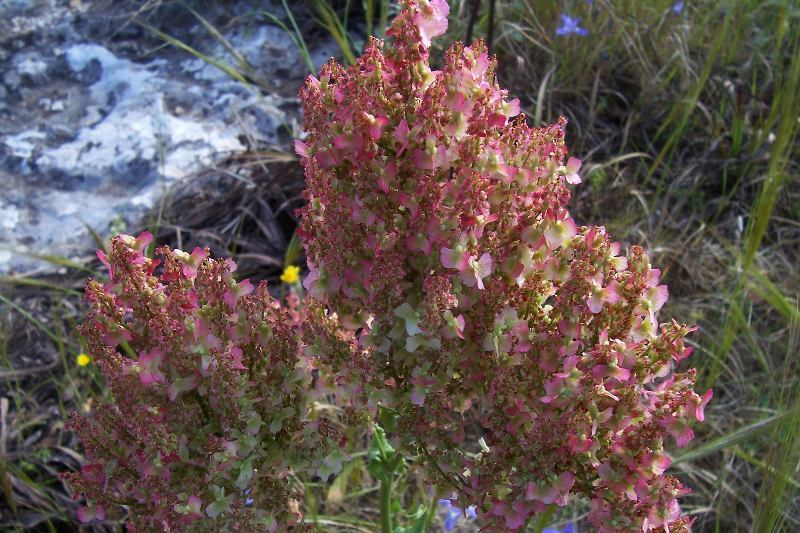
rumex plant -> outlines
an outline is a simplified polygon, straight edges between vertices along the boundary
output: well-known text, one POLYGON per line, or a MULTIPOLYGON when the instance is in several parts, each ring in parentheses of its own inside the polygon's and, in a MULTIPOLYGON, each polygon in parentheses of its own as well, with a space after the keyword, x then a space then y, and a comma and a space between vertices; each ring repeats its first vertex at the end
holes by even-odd
POLYGON ((600 531, 687 530, 691 521, 681 515, 676 497, 688 492, 676 478, 663 474, 670 463, 663 446, 670 438, 682 447, 693 437, 691 422, 700 421, 712 391, 700 396, 693 391, 695 371, 677 372, 675 367, 692 352, 683 343, 691 328, 674 322, 660 324, 655 317, 668 295, 642 248, 633 245, 625 254, 600 226, 577 226, 566 209, 571 185, 580 183, 580 161, 567 155, 563 120, 543 128, 528 127, 518 105, 495 81, 495 63, 480 41, 468 47, 456 42, 445 54, 441 71, 430 69, 430 40, 446 31, 448 10, 445 0, 407 0, 388 33, 391 45, 372 39, 357 62, 347 69, 332 60, 301 90, 307 138, 295 146, 305 168, 307 188, 300 231, 311 272, 303 283, 312 296, 325 304, 358 339, 362 352, 324 349, 325 339, 318 339, 314 353, 343 401, 356 408, 391 410, 397 418, 397 434, 407 448, 423 456, 431 479, 457 493, 460 506, 475 504, 485 530, 520 530, 529 518, 580 495, 592 501, 590 520, 600 531))
POLYGON ((339 456, 337 431, 331 421, 310 413, 309 403, 312 375, 308 360, 303 357, 301 327, 297 316, 270 297, 265 282, 255 288, 248 280, 236 282, 233 276, 236 266, 231 260, 211 260, 207 251, 197 248, 191 254, 163 247, 156 251, 161 260, 148 258, 144 252, 153 237, 147 232, 138 237, 120 236, 113 239, 108 255, 97 253, 109 270, 109 282, 89 281, 86 294, 91 309, 81 331, 109 386, 111 399, 96 408, 89 418, 74 414, 70 423, 84 443, 88 460, 80 472, 65 475, 66 482, 90 502, 77 513, 83 523, 128 510, 128 530, 217 530, 221 527, 254 531, 273 530, 299 521, 300 513, 297 473, 328 475, 339 456))
MULTIPOLYGON (((347 458, 336 425, 315 411, 313 400, 331 392, 351 423, 369 421, 374 436, 368 471, 381 482, 382 530, 400 531, 391 515, 391 482, 406 465, 403 452, 420 457, 429 481, 453 497, 445 500, 451 524, 464 508, 488 531, 517 531, 537 513, 545 517, 577 496, 591 501, 590 522, 601 531, 685 531, 691 520, 681 515, 677 499, 688 490, 667 471, 666 442, 686 445, 712 394, 694 393, 694 371, 677 372, 677 365, 692 353, 683 340, 692 328, 673 322, 659 324, 656 315, 667 299, 667 289, 640 246, 625 251, 599 226, 577 226, 567 210, 571 185, 579 185, 581 161, 567 155, 563 121, 533 129, 494 78, 496 64, 480 41, 468 47, 456 42, 445 54, 441 70, 430 69, 430 40, 446 32, 448 10, 445 0, 406 0, 388 34, 390 45, 373 38, 353 67, 345 68, 332 61, 301 90, 307 137, 295 145, 306 171, 307 189, 299 234, 306 249, 310 272, 303 284, 314 300, 302 304, 293 292, 284 308, 268 294, 266 285, 234 280, 234 262, 210 259, 206 250, 183 251, 158 248, 156 260, 146 255, 152 236, 117 236, 100 259, 109 269, 109 282, 90 281, 86 290, 91 309, 81 331, 110 388, 110 397, 89 417, 74 415, 71 424, 85 444, 89 463, 64 479, 88 501, 78 512, 83 522, 128 510, 130 530, 286 529, 299 524, 301 487, 295 476, 329 478, 347 458)), ((422 508, 408 531, 422 531, 427 519, 422 508)), ((297 283, 297 268, 284 273, 286 283, 297 283)))

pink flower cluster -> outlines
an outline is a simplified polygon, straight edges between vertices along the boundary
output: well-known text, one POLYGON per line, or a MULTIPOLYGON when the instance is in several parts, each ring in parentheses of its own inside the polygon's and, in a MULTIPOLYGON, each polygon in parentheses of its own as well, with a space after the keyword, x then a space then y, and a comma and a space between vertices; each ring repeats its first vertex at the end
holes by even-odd
POLYGON ((230 260, 210 260, 207 250, 195 249, 191 254, 163 247, 156 251, 161 260, 149 259, 144 252, 153 237, 147 232, 137 238, 123 235, 112 240, 109 254, 97 253, 109 270, 109 283, 89 282, 86 296, 91 308, 81 331, 109 386, 110 397, 87 418, 74 414, 70 424, 85 445, 88 462, 80 472, 64 475, 67 482, 90 502, 77 512, 82 523, 119 514, 123 507, 129 511, 128 530, 173 530, 223 527, 240 530, 270 531, 299 521, 299 495, 288 477, 297 470, 326 477, 340 463, 339 436, 331 421, 317 416, 310 421, 308 400, 312 376, 301 346, 304 333, 293 314, 270 297, 265 283, 255 287, 248 281, 234 281, 235 264, 230 260))
POLYGON ((680 513, 676 498, 688 491, 676 479, 664 473, 670 463, 663 446, 671 437, 680 447, 692 438, 691 422, 701 421, 712 392, 700 396, 693 391, 694 371, 675 373, 675 365, 691 353, 682 340, 692 329, 673 322, 660 325, 655 316, 667 299, 667 290, 641 248, 633 245, 625 254, 602 227, 577 226, 566 209, 570 184, 579 184, 580 160, 565 157, 564 122, 532 129, 520 115, 520 104, 499 87, 494 77, 495 63, 480 41, 468 48, 456 42, 445 54, 442 70, 430 69, 429 41, 446 30, 448 10, 445 0, 406 0, 389 33, 392 47, 373 39, 355 65, 346 69, 332 60, 301 90, 307 138, 295 145, 306 172, 308 205, 302 209, 301 233, 311 271, 304 283, 311 295, 329 307, 357 339, 361 350, 325 350, 327 337, 318 338, 313 353, 347 403, 358 408, 381 406, 398 412, 400 432, 408 447, 423 454, 432 479, 459 492, 459 501, 478 504, 485 530, 515 531, 550 505, 564 506, 574 494, 592 500, 591 522, 601 531, 684 531, 691 522, 680 513))

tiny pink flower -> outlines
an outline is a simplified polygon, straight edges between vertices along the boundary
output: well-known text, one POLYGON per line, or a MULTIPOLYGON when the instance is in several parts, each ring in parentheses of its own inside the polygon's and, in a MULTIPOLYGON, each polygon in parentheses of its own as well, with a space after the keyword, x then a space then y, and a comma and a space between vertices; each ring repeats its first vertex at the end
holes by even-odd
POLYGON ((433 156, 422 150, 418 149, 413 149, 413 161, 417 168, 424 170, 430 170, 434 168, 433 156))
POLYGON ((477 286, 479 290, 484 290, 484 286, 483 279, 489 276, 492 271, 492 259, 489 253, 486 252, 476 261, 472 255, 468 259, 468 268, 461 272, 461 278, 463 283, 469 287, 477 286))
POLYGON ((309 156, 308 149, 309 151, 309 146, 303 142, 299 140, 295 140, 294 144, 294 148, 295 152, 299 157, 304 158, 308 158, 309 156))
POLYGON ((693 347, 686 347, 679 351, 673 352, 672 356, 675 362, 678 363, 684 359, 688 358, 693 353, 694 349, 693 347))
POLYGON ((94 520, 103 521, 106 517, 104 506, 97 504, 87 504, 87 506, 80 507, 77 511, 78 518, 81 523, 88 523, 94 520))
POLYGON ((680 517, 680 509, 677 500, 673 498, 666 506, 652 506, 646 520, 645 526, 646 530, 655 529, 661 526, 665 526, 665 530, 669 532, 668 524, 680 517))
POLYGON ((385 193, 389 193, 391 184, 397 176, 397 164, 390 160, 387 164, 379 166, 380 170, 379 171, 378 185, 381 191, 385 193))
POLYGON ((447 337, 451 338, 456 336, 461 339, 464 339, 465 318, 462 314, 455 317, 452 312, 448 310, 443 314, 447 326, 443 328, 447 337))
POLYGON ((402 119, 399 124, 395 130, 394 135, 394 139, 401 144, 400 148, 397 153, 398 158, 404 152, 409 142, 409 135, 410 131, 409 126, 406 119, 402 119))
POLYGON ((454 152, 448 150, 445 146, 441 144, 437 146, 432 144, 426 150, 416 149, 413 150, 413 160, 415 165, 422 170, 433 170, 439 168, 447 167, 457 156, 454 152))
POLYGON ((228 304, 231 309, 235 308, 239 299, 252 293, 254 288, 248 278, 238 283, 233 282, 229 290, 225 292, 223 297, 225 302, 228 304))
POLYGON ((666 430, 675 440, 678 447, 683 447, 694 438, 694 433, 687 420, 671 415, 662 419, 661 424, 666 430))
POLYGON ((322 266, 318 268, 309 263, 309 273, 303 281, 304 288, 313 296, 318 299, 323 299, 327 293, 335 294, 341 286, 341 281, 331 278, 322 266))
POLYGON ((565 218, 565 219, 551 223, 544 233, 548 246, 552 248, 560 248, 565 242, 573 237, 577 234, 577 228, 575 222, 570 218, 565 218))
POLYGON ((704 419, 704 410, 707 405, 713 397, 713 390, 709 389, 702 397, 695 394, 693 395, 692 400, 696 404, 695 411, 695 418, 698 422, 702 422, 704 419))
POLYGON ((135 244, 134 249, 141 253, 144 252, 145 248, 153 241, 153 235, 148 231, 143 231, 135 240, 135 244))
POLYGON ((204 249, 197 247, 195 247, 191 254, 192 255, 184 254, 178 250, 175 250, 176 255, 183 254, 181 257, 185 260, 183 271, 184 276, 188 279, 193 279, 196 277, 198 269, 201 263, 208 258, 208 252, 204 249))
POLYGON ((110 347, 114 348, 123 342, 129 342, 134 338, 129 331, 122 327, 114 326, 102 336, 102 341, 110 347))
POLYGON ((661 285, 648 289, 645 298, 646 304, 648 309, 652 310, 653 313, 657 312, 661 309, 668 299, 668 287, 665 285, 661 285))
POLYGON ((318 290, 316 290, 319 284, 320 274, 319 270, 315 268, 311 268, 310 263, 309 265, 310 270, 308 275, 304 278, 303 283, 304 288, 315 297, 320 298, 323 296, 323 293, 318 290))
POLYGON ((409 251, 416 251, 421 252, 426 255, 430 254, 431 250, 431 243, 429 239, 425 238, 425 236, 421 234, 418 234, 414 236, 410 236, 405 239, 405 245, 409 251))
POLYGON ((195 513, 199 513, 202 505, 202 500, 198 496, 192 495, 188 499, 188 506, 191 512, 195 513))
POLYGON ((336 165, 340 164, 342 159, 338 152, 339 151, 328 149, 322 149, 315 153, 315 158, 320 167, 324 169, 336 165))
POLYGON ((240 370, 246 370, 246 368, 243 364, 243 350, 237 346, 233 346, 230 350, 230 355, 233 362, 233 368, 240 370))
POLYGON ((109 273, 109 279, 113 281, 114 278, 112 266, 109 261, 107 256, 102 250, 97 250, 96 255, 102 264, 108 269, 109 273))
POLYGON ((442 247, 440 251, 440 258, 442 266, 446 268, 455 269, 462 273, 465 272, 469 264, 470 257, 466 252, 466 245, 459 243, 453 248, 442 247))
POLYGON ((333 138, 333 144, 337 149, 347 151, 358 152, 362 150, 365 142, 361 136, 352 134, 340 134, 333 138))
POLYGON ((503 114, 508 118, 512 118, 520 114, 520 99, 516 98, 508 102, 503 102, 503 114))
POLYGON ((536 500, 547 505, 554 503, 560 506, 566 505, 567 499, 567 494, 574 484, 575 480, 575 475, 570 472, 562 472, 556 479, 543 484, 538 484, 533 482, 529 482, 526 487, 526 500, 536 500))
POLYGON ((379 116, 375 117, 365 112, 365 117, 370 124, 369 129, 369 135, 372 140, 378 140, 381 136, 383 128, 389 123, 389 119, 385 116, 379 116))
POLYGON ((131 249, 140 254, 142 254, 146 248, 153 240, 153 235, 148 231, 144 231, 137 237, 133 237, 129 235, 119 235, 120 239, 131 249))
POLYGON ((605 304, 613 304, 619 302, 618 286, 617 282, 615 281, 609 285, 601 288, 596 286, 591 296, 587 298, 587 305, 592 313, 596 314, 600 312, 605 304))
POLYGON ((506 526, 510 530, 515 531, 522 527, 525 522, 525 517, 516 511, 514 507, 503 502, 499 502, 494 504, 490 512, 495 516, 504 517, 506 526))
POLYGON ((647 288, 656 287, 659 282, 661 273, 660 269, 650 269, 647 276, 647 288))
POLYGON ((416 0, 417 12, 413 17, 413 21, 418 27, 422 43, 425 48, 430 47, 432 38, 443 34, 446 32, 448 24, 447 17, 449 13, 449 6, 446 0, 416 0))
POLYGON ((642 462, 642 467, 654 476, 659 476, 663 474, 669 466, 671 462, 669 458, 662 452, 647 453, 642 462))
POLYGON ((97 485, 102 485, 106 482, 105 465, 101 464, 86 464, 81 467, 82 478, 97 485))
POLYGON ((154 383, 163 383, 165 379, 164 374, 160 371, 159 367, 163 359, 163 353, 159 348, 154 348, 149 351, 139 356, 138 364, 140 369, 139 377, 143 385, 148 385, 154 383))
POLYGON ((570 452, 574 454, 579 453, 585 453, 589 451, 594 443, 593 439, 589 438, 584 432, 580 434, 571 434, 568 439, 568 448, 570 452))
POLYGON ((578 172, 581 168, 582 162, 574 157, 570 157, 565 167, 566 171, 565 176, 567 183, 572 184, 577 184, 581 183, 581 179, 578 174, 578 172))

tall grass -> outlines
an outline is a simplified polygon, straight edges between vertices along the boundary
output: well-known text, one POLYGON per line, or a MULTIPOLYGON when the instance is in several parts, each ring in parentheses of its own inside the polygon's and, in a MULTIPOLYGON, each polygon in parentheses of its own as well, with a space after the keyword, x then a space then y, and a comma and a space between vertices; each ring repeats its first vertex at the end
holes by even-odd
MULTIPOLYGON (((776 424, 769 435, 771 443, 765 455, 763 468, 768 472, 760 488, 755 510, 753 531, 766 532, 787 530, 794 526, 789 525, 791 518, 786 511, 799 491, 800 485, 795 478, 800 460, 800 383, 795 383, 791 386, 783 388, 776 395, 779 408, 791 413, 780 424, 776 424)), ((797 336, 797 323, 794 323, 792 341, 787 346, 788 352, 783 374, 788 379, 798 374, 798 362, 796 356, 798 347, 797 336)))

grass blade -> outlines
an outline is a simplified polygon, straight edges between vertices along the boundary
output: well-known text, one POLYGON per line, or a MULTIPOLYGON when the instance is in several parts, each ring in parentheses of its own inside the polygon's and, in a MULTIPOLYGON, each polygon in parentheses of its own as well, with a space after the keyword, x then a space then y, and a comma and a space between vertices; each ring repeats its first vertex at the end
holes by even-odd
POLYGON ((757 436, 765 434, 766 432, 787 419, 800 416, 800 407, 796 407, 792 409, 758 421, 733 431, 727 434, 700 445, 695 446, 672 457, 672 465, 676 465, 681 463, 698 459, 720 451, 740 443, 757 436))
POLYGON ((320 24, 330 33, 341 49, 346 65, 354 64, 356 59, 354 52, 349 40, 347 32, 338 16, 328 2, 324 0, 313 0, 314 6, 320 18, 320 24))
POLYGON ((253 90, 252 86, 245 75, 232 66, 225 62, 206 55, 200 52, 182 41, 163 32, 146 22, 139 20, 136 22, 141 26, 160 38, 167 43, 192 55, 213 66, 250 89, 253 90))

